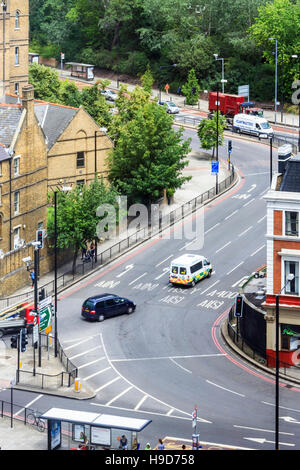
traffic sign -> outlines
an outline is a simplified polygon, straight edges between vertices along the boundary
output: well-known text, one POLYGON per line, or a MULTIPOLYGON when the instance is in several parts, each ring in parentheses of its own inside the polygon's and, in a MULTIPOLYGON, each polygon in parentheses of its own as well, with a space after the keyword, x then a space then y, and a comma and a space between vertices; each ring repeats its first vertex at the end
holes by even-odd
POLYGON ((218 174, 219 172, 219 162, 217 159, 216 161, 212 160, 211 163, 211 174, 218 174))

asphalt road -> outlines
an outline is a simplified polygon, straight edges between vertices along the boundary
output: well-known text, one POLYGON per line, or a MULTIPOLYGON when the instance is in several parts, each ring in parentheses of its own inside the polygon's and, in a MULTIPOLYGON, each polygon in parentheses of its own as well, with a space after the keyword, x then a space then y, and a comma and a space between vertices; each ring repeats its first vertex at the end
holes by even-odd
MULTIPOLYGON (((234 300, 239 282, 265 262, 266 207, 263 197, 269 186, 269 147, 259 143, 254 144, 233 138, 232 160, 239 173, 240 180, 233 189, 204 208, 204 245, 200 247, 201 231, 195 235, 195 240, 181 238, 182 226, 178 224, 162 238, 149 241, 64 293, 60 298, 58 316, 59 337, 66 353, 79 370, 79 376, 97 391, 96 398, 85 403, 33 394, 19 395, 19 400, 36 400, 39 410, 48 409, 52 404, 84 410, 108 410, 114 414, 149 417, 153 422, 142 435, 154 445, 153 436, 161 437, 170 436, 189 439, 191 435, 191 412, 196 404, 198 408, 198 429, 201 441, 266 450, 274 449, 275 385, 273 378, 255 369, 232 353, 224 343, 220 335, 220 324, 234 300), (193 252, 193 248, 209 258, 213 266, 213 275, 197 284, 194 288, 179 288, 168 285, 168 268, 171 259, 186 252, 193 252), (110 292, 129 297, 137 303, 137 310, 133 314, 112 318, 100 323, 87 322, 80 317, 82 302, 92 294, 110 292)), ((288 388, 281 384, 280 393, 280 445, 283 450, 300 449, 300 442, 296 427, 300 425, 298 400, 300 388, 288 388)), ((184 233, 191 233, 196 221, 201 220, 201 212, 184 221, 184 233)), ((195 132, 187 129, 184 135, 192 138, 192 148, 199 148, 199 142, 195 132)), ((227 142, 219 152, 220 158, 226 158, 227 142)))

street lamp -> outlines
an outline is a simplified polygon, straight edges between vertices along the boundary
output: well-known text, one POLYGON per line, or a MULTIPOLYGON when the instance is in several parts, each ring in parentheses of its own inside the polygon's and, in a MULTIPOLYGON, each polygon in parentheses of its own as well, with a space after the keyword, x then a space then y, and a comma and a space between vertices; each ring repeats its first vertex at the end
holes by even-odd
POLYGON ((224 80, 224 58, 218 58, 218 54, 214 53, 216 54, 213 54, 215 58, 216 61, 218 61, 218 60, 222 62, 222 81, 221 79, 222 87, 222 92, 224 95, 224 84, 228 81, 224 80))
MULTIPOLYGON (((298 150, 300 153, 300 100, 298 99, 299 100, 298 107, 298 128, 299 126, 298 135, 298 150)), ((300 58, 298 54, 294 54, 290 57, 299 61, 298 64, 298 74, 300 71, 300 58)))
POLYGON ((278 41, 276 38, 272 37, 267 39, 270 41, 275 40, 275 77, 275 125, 277 121, 277 68, 278 46, 278 41))
POLYGON ((278 294, 275 295, 276 301, 276 319, 275 326, 276 332, 275 330, 276 364, 276 374, 275 403, 275 450, 279 450, 279 329, 280 325, 279 312, 279 300, 281 292, 285 289, 289 282, 293 281, 295 277, 294 274, 291 273, 287 275, 287 281, 278 294))
POLYGON ((162 87, 161 80, 161 71, 164 67, 165 68, 177 67, 177 64, 173 64, 171 65, 160 66, 159 69, 159 101, 161 101, 161 85, 162 87))

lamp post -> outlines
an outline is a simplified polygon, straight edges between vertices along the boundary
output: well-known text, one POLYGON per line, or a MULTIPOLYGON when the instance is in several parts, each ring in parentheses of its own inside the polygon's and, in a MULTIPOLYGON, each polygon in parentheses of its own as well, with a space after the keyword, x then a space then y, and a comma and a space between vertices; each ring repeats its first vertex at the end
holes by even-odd
POLYGON ((272 37, 267 39, 271 40, 269 41, 275 40, 275 125, 277 121, 277 68, 278 46, 278 41, 276 38, 272 37))
POLYGON ((218 54, 214 54, 215 60, 217 61, 221 61, 222 63, 222 81, 221 79, 222 87, 222 92, 224 95, 224 84, 228 81, 224 80, 224 58, 218 58, 218 54))
POLYGON ((287 281, 278 294, 275 295, 276 303, 276 313, 275 330, 276 328, 275 334, 276 362, 276 370, 275 391, 275 450, 279 450, 279 330, 280 326, 279 309, 279 300, 281 292, 285 289, 289 282, 293 281, 295 277, 294 274, 289 273, 287 277, 287 281))
POLYGON ((161 71, 164 67, 165 68, 177 67, 177 64, 173 64, 171 65, 160 66, 159 69, 159 101, 161 101, 161 85, 162 87, 161 78, 161 71))
MULTIPOLYGON (((298 128, 299 126, 298 135, 298 150, 300 153, 300 101, 298 97, 299 102, 298 105, 298 128)), ((293 54, 291 57, 298 60, 298 72, 300 76, 300 58, 298 54, 293 54)))

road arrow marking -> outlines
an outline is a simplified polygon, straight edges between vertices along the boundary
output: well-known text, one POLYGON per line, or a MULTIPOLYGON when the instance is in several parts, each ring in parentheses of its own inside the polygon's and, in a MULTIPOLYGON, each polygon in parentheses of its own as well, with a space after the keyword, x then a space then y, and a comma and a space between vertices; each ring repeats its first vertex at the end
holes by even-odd
POLYGON ((163 273, 155 278, 155 280, 157 280, 164 276, 169 270, 169 267, 165 267, 163 270, 163 273))
POLYGON ((122 276, 132 269, 133 269, 134 265, 132 263, 131 265, 127 265, 125 268, 125 271, 124 271, 115 277, 120 277, 122 276))
POLYGON ((281 417, 279 418, 284 420, 284 421, 296 424, 300 424, 300 421, 298 421, 294 418, 290 417, 281 417))
POLYGON ((252 192, 256 187, 256 184, 253 184, 247 192, 248 193, 252 192))
MULTIPOLYGON (((256 442, 262 444, 268 443, 273 444, 275 444, 275 441, 271 441, 267 440, 264 438, 250 438, 244 437, 245 440, 248 440, 256 442)), ((279 445, 289 446, 293 447, 296 445, 294 444, 279 442, 279 445)))

